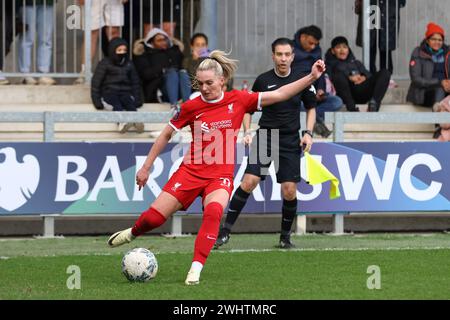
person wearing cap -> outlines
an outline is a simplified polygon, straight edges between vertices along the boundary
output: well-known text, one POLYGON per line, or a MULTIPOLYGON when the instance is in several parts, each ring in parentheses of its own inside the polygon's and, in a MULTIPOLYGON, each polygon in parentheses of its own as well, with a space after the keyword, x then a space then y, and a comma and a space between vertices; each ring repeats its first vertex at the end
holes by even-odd
POLYGON ((374 74, 372 74, 366 69, 361 61, 357 60, 349 46, 348 40, 342 36, 338 36, 332 40, 331 47, 326 53, 325 60, 327 67, 327 71, 336 89, 337 94, 341 97, 348 111, 359 111, 359 107, 356 107, 356 103, 368 103, 368 112, 379 112, 381 102, 384 97, 389 85, 391 75, 390 71, 386 69, 382 69, 374 74))
POLYGON ((449 78, 450 70, 450 52, 449 48, 445 43, 445 32, 443 28, 432 22, 427 25, 427 29, 425 34, 425 38, 420 45, 414 49, 411 57, 409 66, 411 81, 407 97, 407 101, 417 105, 432 107, 435 103, 440 101, 450 94, 450 82, 449 78))

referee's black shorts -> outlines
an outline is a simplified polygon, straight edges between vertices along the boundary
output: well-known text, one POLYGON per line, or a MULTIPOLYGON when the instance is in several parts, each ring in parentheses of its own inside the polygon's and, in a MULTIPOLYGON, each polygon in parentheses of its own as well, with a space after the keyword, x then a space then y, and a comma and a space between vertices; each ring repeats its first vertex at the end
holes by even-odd
POLYGON ((279 134, 279 141, 272 141, 271 137, 274 129, 266 129, 260 128, 256 133, 252 143, 245 173, 260 177, 263 181, 269 173, 269 168, 272 162, 274 162, 277 180, 278 183, 289 182, 293 182, 297 183, 301 181, 300 170, 301 149, 300 142, 300 136, 298 131, 290 133, 283 133, 278 130, 279 134))

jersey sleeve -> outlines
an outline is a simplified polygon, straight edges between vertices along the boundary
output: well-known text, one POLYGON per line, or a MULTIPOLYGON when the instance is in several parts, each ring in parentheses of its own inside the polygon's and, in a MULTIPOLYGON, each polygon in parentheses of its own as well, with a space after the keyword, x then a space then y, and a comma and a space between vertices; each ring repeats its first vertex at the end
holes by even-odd
POLYGON ((261 98, 263 93, 259 92, 253 92, 241 91, 240 96, 240 100, 241 100, 244 107, 245 113, 253 113, 256 111, 260 111, 262 110, 261 103, 261 98))
POLYGON ((169 124, 175 131, 179 131, 192 122, 192 112, 190 112, 190 109, 187 104, 182 104, 173 117, 169 122, 169 124))
POLYGON ((314 86, 312 85, 307 89, 306 89, 302 92, 301 99, 304 105, 306 110, 312 109, 317 107, 316 91, 314 86))

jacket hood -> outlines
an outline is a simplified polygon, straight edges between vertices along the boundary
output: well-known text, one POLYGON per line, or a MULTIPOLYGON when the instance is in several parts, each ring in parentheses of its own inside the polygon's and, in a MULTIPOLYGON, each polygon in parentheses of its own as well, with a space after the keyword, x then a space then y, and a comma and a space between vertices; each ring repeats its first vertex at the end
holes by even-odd
POLYGON ((154 28, 148 32, 144 40, 144 44, 148 47, 153 48, 153 47, 150 43, 150 42, 156 35, 160 34, 164 36, 167 39, 169 48, 173 46, 173 43, 168 34, 164 31, 158 28, 154 28))
MULTIPOLYGON (((108 57, 116 64, 120 64, 120 62, 121 58, 116 54, 116 49, 120 46, 125 45, 127 48, 127 53, 130 53, 129 52, 129 46, 127 42, 124 39, 120 38, 114 38, 116 39, 112 39, 108 47, 108 57)), ((127 55, 128 58, 128 54, 127 55)))

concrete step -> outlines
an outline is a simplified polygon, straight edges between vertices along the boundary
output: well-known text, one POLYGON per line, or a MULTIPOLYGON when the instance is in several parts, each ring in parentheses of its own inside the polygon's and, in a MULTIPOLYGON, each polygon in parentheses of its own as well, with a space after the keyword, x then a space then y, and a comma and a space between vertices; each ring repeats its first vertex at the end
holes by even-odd
MULTIPOLYGON (((0 86, 0 94, 1 98, 0 105, 7 104, 64 104, 68 103, 73 104, 91 104, 90 87, 86 85, 65 85, 45 86, 35 85, 37 86, 15 85, 7 85, 5 86, 0 86)), ((397 81, 399 86, 388 90, 383 101, 384 104, 400 104, 405 103, 407 91, 410 81, 397 81)))

